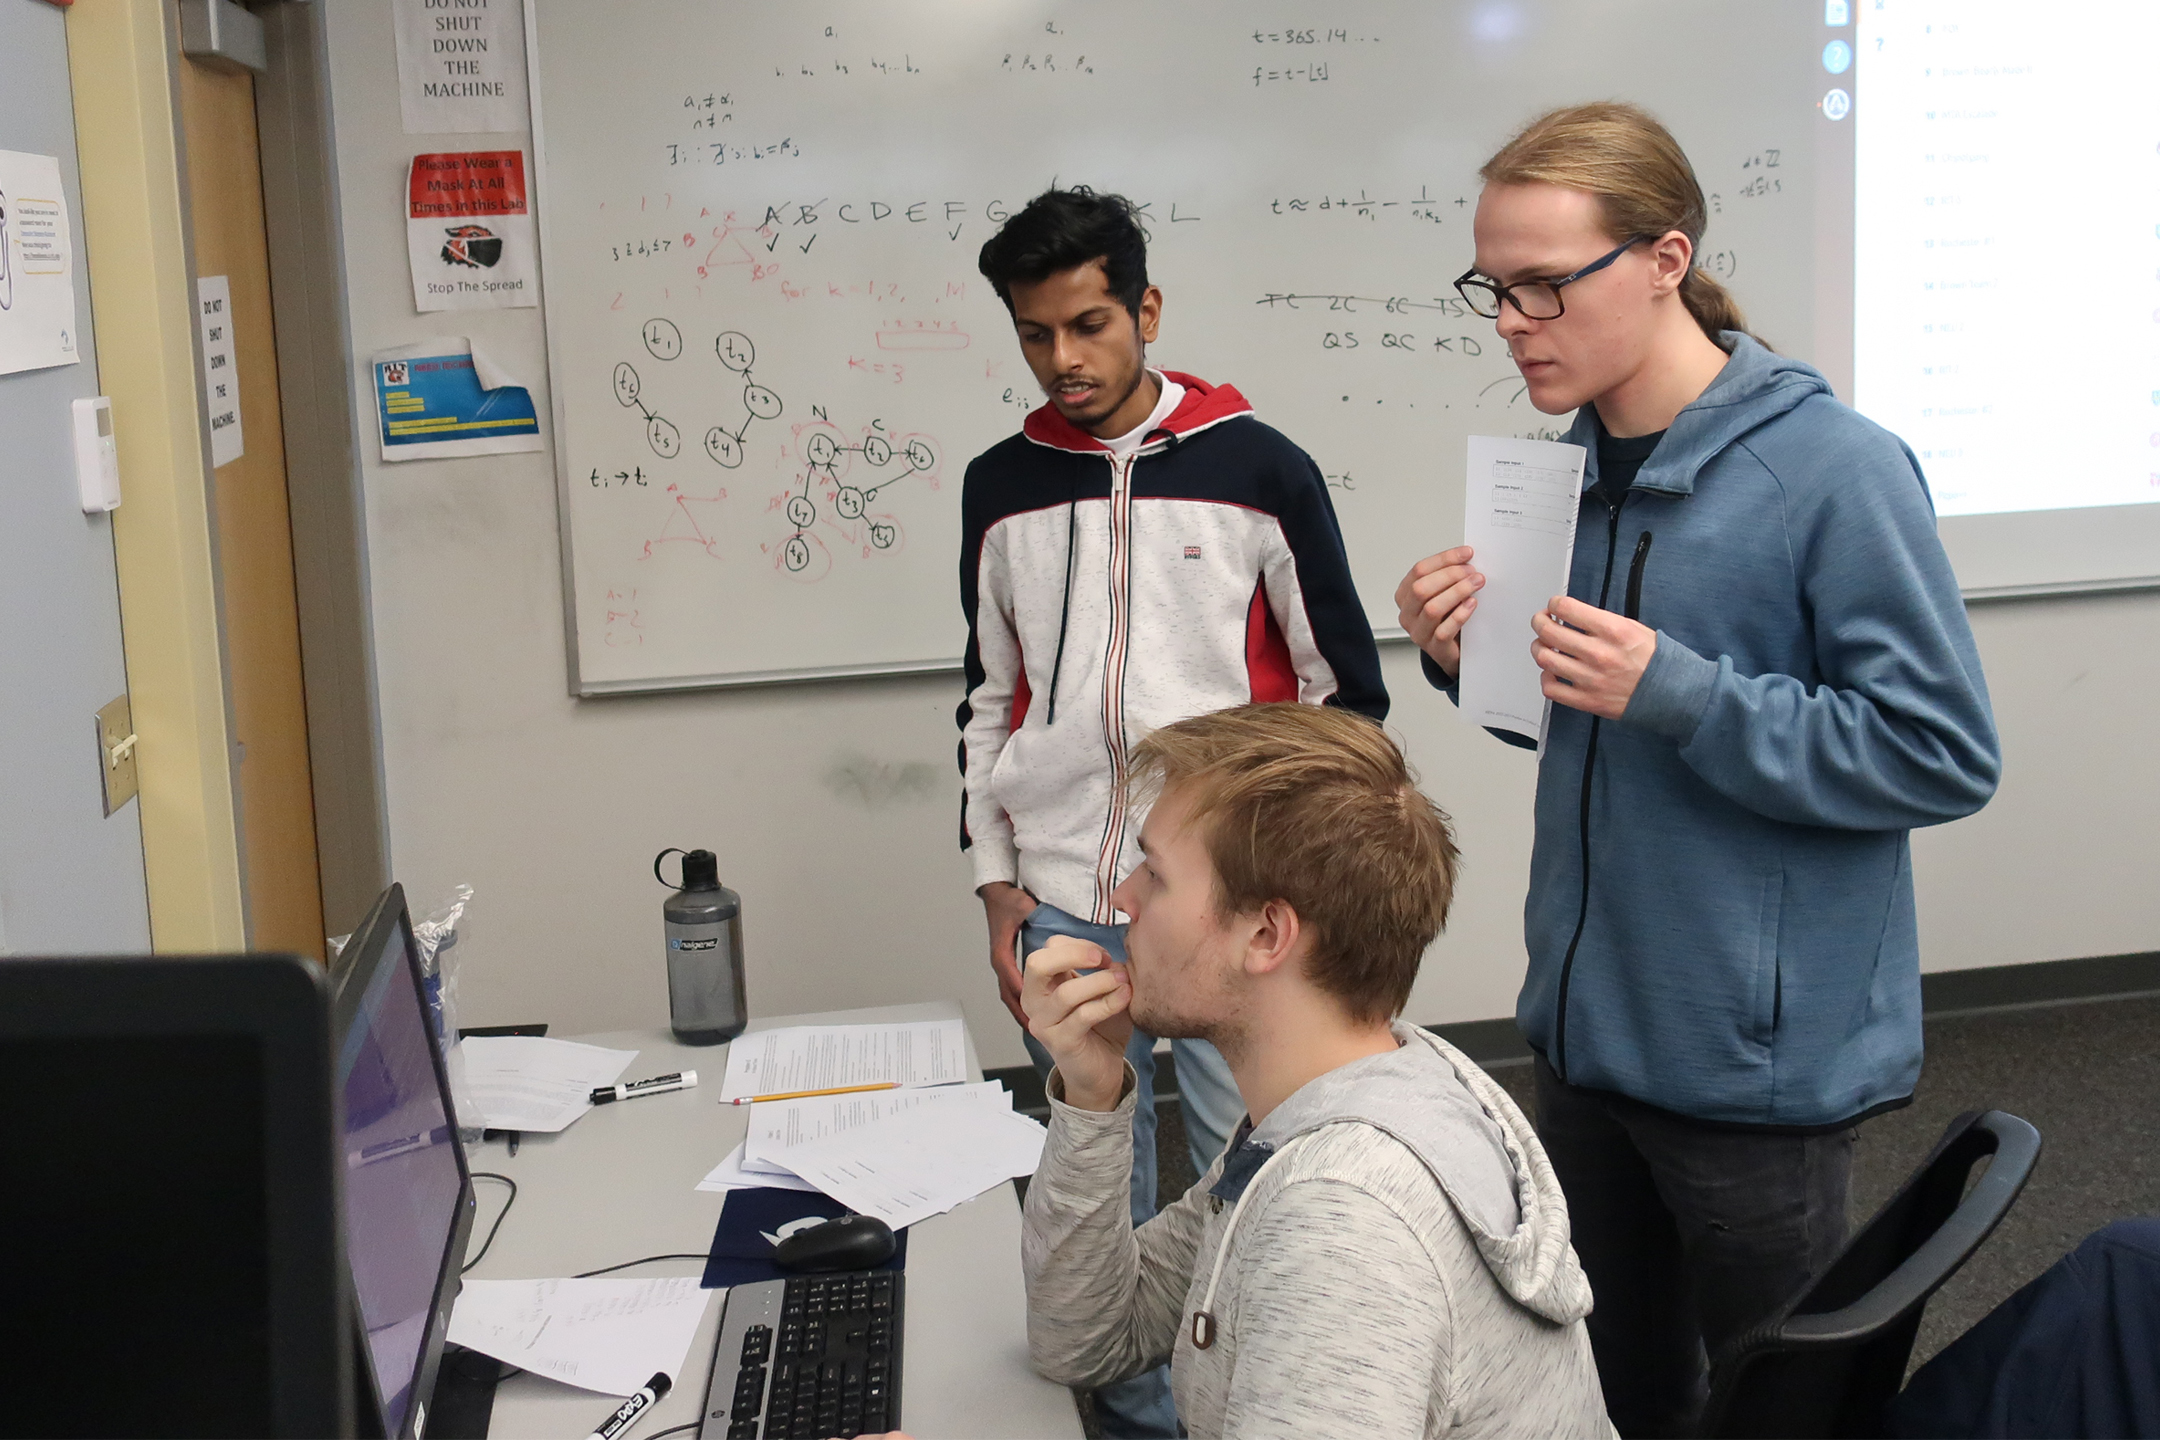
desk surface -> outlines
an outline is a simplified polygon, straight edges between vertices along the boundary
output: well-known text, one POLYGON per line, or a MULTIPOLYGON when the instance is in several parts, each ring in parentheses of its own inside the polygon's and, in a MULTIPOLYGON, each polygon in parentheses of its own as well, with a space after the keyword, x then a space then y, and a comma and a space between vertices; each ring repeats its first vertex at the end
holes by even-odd
MULTIPOLYGON (((520 1185, 518 1199, 474 1278, 562 1277, 657 1253, 703 1254, 710 1246, 724 1196, 693 1188, 746 1134, 749 1109, 718 1103, 727 1047, 688 1047, 660 1029, 577 1036, 580 1041, 640 1052, 626 1078, 695 1068, 699 1088, 596 1108, 560 1134, 525 1137, 515 1158, 500 1141, 476 1149, 473 1168, 508 1174, 520 1185)), ((954 1210, 911 1227, 902 1398, 904 1424, 920 1440, 1078 1436, 1082 1433, 1070 1392, 1035 1375, 1026 1359, 1024 1290, 1019 1266, 1020 1214, 1013 1186, 1000 1185, 954 1210)), ((502 1437, 586 1436, 606 1417, 616 1400, 522 1373, 499 1387, 489 1433, 502 1437)), ((674 1389, 629 1438, 697 1420, 724 1294, 715 1291, 674 1389)), ((960 1013, 950 1002, 765 1019, 751 1024, 752 1031, 797 1024, 946 1018, 960 1013)), ((477 1250, 499 1207, 504 1186, 481 1180, 471 1249, 477 1250)), ((626 1276, 700 1274, 699 1261, 671 1261, 618 1272, 626 1276)), ((982 1078, 970 1045, 970 1076, 982 1078)))

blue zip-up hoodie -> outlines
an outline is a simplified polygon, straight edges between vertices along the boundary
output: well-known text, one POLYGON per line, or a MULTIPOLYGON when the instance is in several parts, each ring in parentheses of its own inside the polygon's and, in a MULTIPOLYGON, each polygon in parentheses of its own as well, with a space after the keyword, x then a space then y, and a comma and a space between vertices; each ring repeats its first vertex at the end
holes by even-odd
POLYGON ((1817 370, 1726 331, 1730 360, 1706 392, 1678 415, 1615 512, 1596 490, 1598 417, 1584 406, 1567 438, 1589 450, 1569 595, 1617 613, 1636 595, 1635 617, 1658 632, 1655 654, 1617 723, 1555 703, 1539 775, 1526 933, 1530 962, 1516 1017, 1527 1039, 1568 1083, 1617 1093, 1699 1120, 1800 1128, 1835 1127, 1910 1099, 1922 1058, 1918 949, 1908 831, 1978 811, 1999 779, 1999 747, 1975 644, 1915 457, 1896 437, 1838 402, 1817 370))

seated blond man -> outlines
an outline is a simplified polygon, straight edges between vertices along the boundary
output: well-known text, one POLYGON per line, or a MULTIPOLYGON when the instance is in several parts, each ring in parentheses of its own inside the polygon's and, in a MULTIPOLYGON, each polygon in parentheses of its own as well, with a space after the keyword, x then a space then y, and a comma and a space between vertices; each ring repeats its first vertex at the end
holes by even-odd
POLYGON ((1268 703, 1207 715, 1158 729, 1133 752, 1135 784, 1156 796, 1139 842, 1146 859, 1113 896, 1131 920, 1125 965, 1085 941, 1061 937, 1027 957, 1022 999, 1031 1032, 1055 1057, 1049 1141, 1027 1196, 1023 1244, 1032 1361, 1042 1374, 1072 1386, 1099 1387, 1169 1360, 1178 1415, 1193 1436, 1609 1436, 1584 1322, 1591 1294, 1571 1248, 1564 1200, 1533 1130, 1502 1089, 1451 1045, 1396 1019, 1449 908, 1457 854, 1445 817, 1416 787, 1399 750, 1377 724, 1338 709, 1268 703), (1226 1056, 1249 1115, 1226 1151, 1189 1192, 1136 1231, 1126 1216, 1134 1081, 1122 1055, 1132 1025, 1158 1036, 1208 1039, 1226 1056))

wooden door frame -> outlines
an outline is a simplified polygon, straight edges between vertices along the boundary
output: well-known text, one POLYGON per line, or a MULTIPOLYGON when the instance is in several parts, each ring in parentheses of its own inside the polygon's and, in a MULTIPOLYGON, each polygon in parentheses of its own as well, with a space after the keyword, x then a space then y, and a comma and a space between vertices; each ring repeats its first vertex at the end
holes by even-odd
POLYGON ((123 639, 134 725, 151 934, 156 951, 235 951, 247 945, 247 927, 203 409, 172 46, 163 0, 101 0, 69 9, 67 31, 83 199, 81 234, 100 341, 98 381, 112 401, 123 500, 113 519, 123 639))
POLYGON ((347 286, 330 98, 325 5, 285 0, 261 9, 270 65, 255 85, 285 438, 289 498, 325 926, 334 934, 351 931, 391 880, 389 838, 369 589, 365 511, 360 462, 362 435, 345 301, 347 286))

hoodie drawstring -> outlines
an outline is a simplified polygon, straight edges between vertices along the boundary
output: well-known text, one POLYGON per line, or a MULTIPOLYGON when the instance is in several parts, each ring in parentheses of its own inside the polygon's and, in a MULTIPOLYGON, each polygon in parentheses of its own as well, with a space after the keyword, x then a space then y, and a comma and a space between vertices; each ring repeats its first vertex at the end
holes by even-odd
POLYGON ((1068 627, 1075 555, 1075 536, 1077 493, 1077 482, 1069 479, 1068 492, 1068 544, 1065 566, 1059 635, 1047 700, 1047 725, 1055 726, 1057 691, 1068 627))
POLYGON ((1315 1130, 1296 1136, 1260 1166, 1239 1196, 1221 1240, 1202 1305, 1193 1314, 1192 1341, 1197 1349, 1210 1349, 1216 1340, 1217 1322, 1213 1310, 1214 1298, 1238 1222, 1247 1201, 1269 1169, 1319 1131, 1315 1130))

